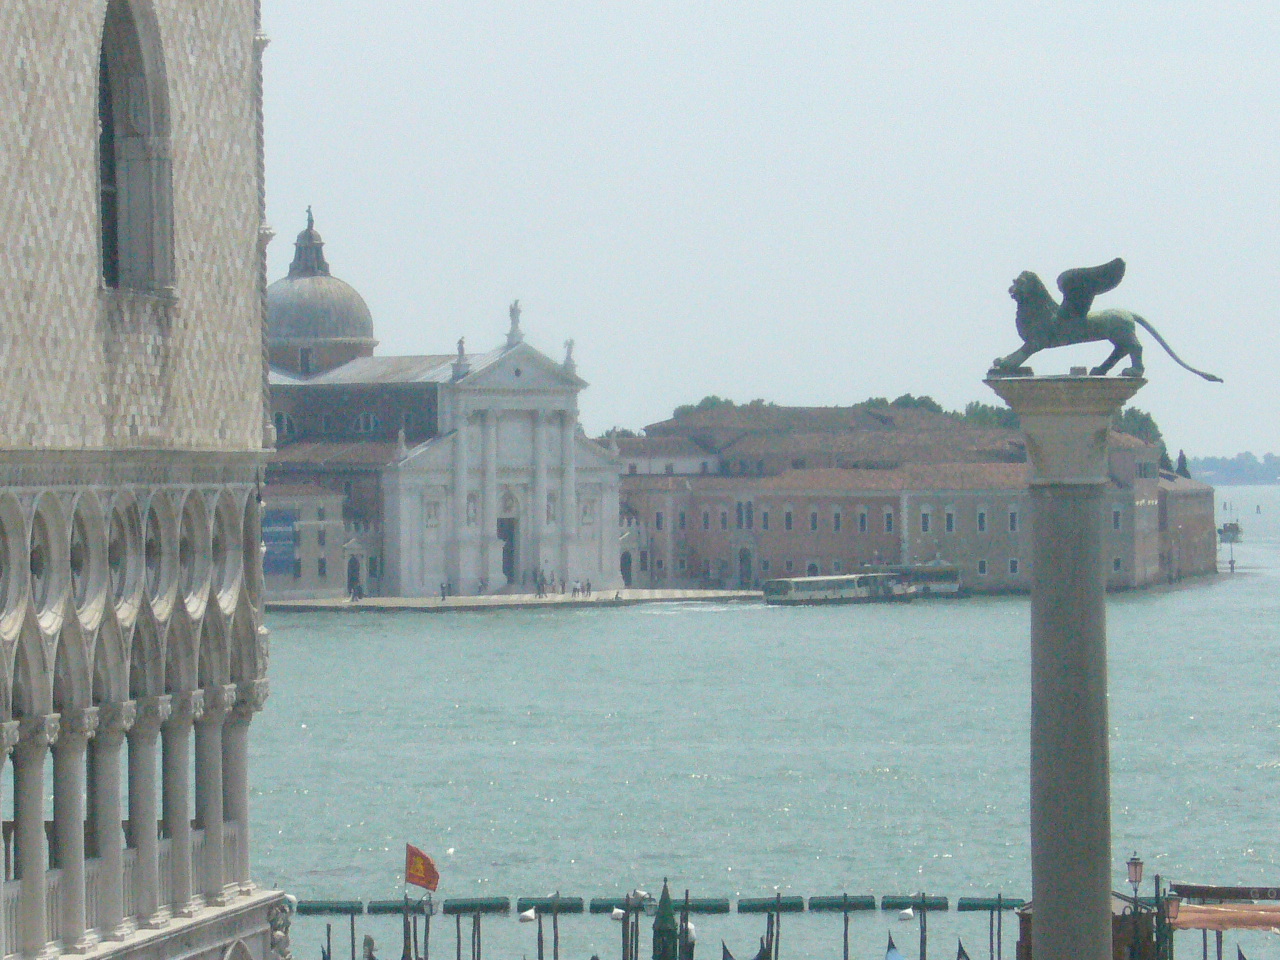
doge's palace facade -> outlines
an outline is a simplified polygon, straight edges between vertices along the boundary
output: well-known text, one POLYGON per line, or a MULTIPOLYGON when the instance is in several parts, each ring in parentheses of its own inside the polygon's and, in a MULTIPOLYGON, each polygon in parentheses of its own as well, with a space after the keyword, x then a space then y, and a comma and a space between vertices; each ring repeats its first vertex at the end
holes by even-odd
POLYGON ((259 9, 256 0, 3 0, 0 5, 0 348, 5 374, 0 383, 0 744, 4 849, 0 957, 69 954, 266 960, 282 895, 256 891, 249 872, 247 736, 267 693, 257 486, 263 450, 272 440, 264 421, 263 294, 265 290, 259 9))

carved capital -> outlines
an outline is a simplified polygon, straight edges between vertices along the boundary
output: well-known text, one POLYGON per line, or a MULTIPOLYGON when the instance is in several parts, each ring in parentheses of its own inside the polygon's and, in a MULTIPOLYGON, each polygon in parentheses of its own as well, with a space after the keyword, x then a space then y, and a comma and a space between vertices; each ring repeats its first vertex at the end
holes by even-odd
POLYGON ((161 726, 168 718, 171 712, 171 699, 169 695, 156 696, 141 698, 136 701, 136 713, 131 733, 153 736, 157 734, 161 726))
POLYGON ((204 688, 205 702, 205 722, 222 722, 235 705, 237 697, 237 689, 235 684, 217 684, 204 688))
POLYGON ((171 694, 171 708, 168 723, 189 724, 199 721, 204 715, 206 711, 206 695, 204 690, 195 690, 171 694))
POLYGON ((20 723, 18 748, 35 748, 46 749, 57 741, 60 730, 60 714, 53 714, 21 718, 20 723))
POLYGON ((18 743, 20 736, 20 721, 7 721, 0 724, 0 756, 7 756, 18 743))
POLYGON ((58 739, 60 744, 65 744, 71 746, 78 745, 82 746, 95 735, 99 725, 99 713, 98 708, 90 707, 85 709, 65 711, 61 714, 60 731, 58 739))
POLYGON ((116 702, 109 702, 101 705, 98 709, 99 714, 98 739, 122 737, 133 726, 137 713, 137 704, 132 700, 116 702))
POLYGON ((238 716, 249 717, 253 714, 262 710, 269 695, 269 684, 267 679, 260 679, 239 684, 237 688, 237 696, 234 709, 238 716))

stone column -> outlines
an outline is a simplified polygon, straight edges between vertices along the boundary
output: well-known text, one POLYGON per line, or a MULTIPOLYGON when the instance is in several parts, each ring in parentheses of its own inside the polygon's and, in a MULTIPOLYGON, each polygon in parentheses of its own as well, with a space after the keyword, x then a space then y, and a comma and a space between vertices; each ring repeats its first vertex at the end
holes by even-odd
POLYGON ((1107 443, 1111 418, 1145 381, 1138 379, 1074 376, 1070 377, 988 379, 988 383, 1020 417, 1031 465, 1032 544, 1030 805, 1034 952, 1037 960, 1112 960, 1111 863, 1103 503, 1108 477, 1107 443))
POLYGON ((246 895, 253 891, 254 886, 251 880, 249 846, 249 778, 248 743, 250 724, 255 713, 263 709, 269 692, 268 681, 264 679, 240 684, 237 689, 237 700, 223 727, 223 812, 226 820, 237 824, 238 836, 235 859, 228 880, 238 883, 241 894, 246 895))
POLYGON ((192 727, 203 713, 204 696, 201 690, 172 694, 170 718, 162 725, 163 798, 162 815, 170 845, 172 884, 171 913, 176 916, 192 916, 197 906, 193 901, 190 775, 192 727))
MULTIPOLYGON (((0 803, 3 798, 3 768, 13 749, 19 743, 20 725, 18 721, 7 721, 0 724, 0 803)), ((8 929, 5 918, 6 911, 0 903, 0 958, 17 952, 16 932, 8 929)))
POLYGON ((20 891, 17 919, 16 944, 27 959, 45 956, 49 940, 46 907, 46 878, 48 862, 44 815, 45 762, 50 746, 57 742, 60 726, 60 715, 27 717, 20 721, 19 740, 14 750, 17 865, 20 878, 20 891))
POLYGON ((464 544, 468 535, 467 524, 468 477, 469 469, 468 414, 465 406, 459 399, 455 415, 455 436, 453 468, 453 516, 451 544, 453 554, 446 568, 454 583, 455 589, 460 590, 464 564, 464 544))
POLYGON ((546 432, 546 415, 541 411, 536 409, 533 413, 532 432, 533 486, 532 503, 529 512, 530 516, 532 549, 530 558, 535 574, 542 571, 543 557, 543 546, 545 538, 547 503, 546 432))
POLYGON ((130 842, 136 853, 134 877, 135 891, 124 891, 136 905, 137 925, 152 928, 163 926, 169 919, 168 909, 161 909, 159 891, 156 743, 162 724, 168 719, 171 709, 170 696, 162 695, 137 700, 135 721, 128 733, 129 827, 130 842))
POLYGON ((53 747, 54 761, 54 814, 55 834, 61 878, 61 940, 65 952, 86 953, 98 943, 97 935, 86 932, 85 829, 85 760, 88 742, 95 734, 98 724, 98 710, 91 707, 62 713, 59 738, 53 747))
POLYGON ((204 832, 203 890, 206 904, 224 905, 226 901, 224 890, 223 726, 228 713, 237 698, 236 685, 215 685, 204 689, 204 716, 197 722, 195 739, 196 809, 197 822, 204 832))
POLYGON ((481 532, 483 577, 490 581, 489 589, 496 587, 494 568, 494 552, 497 541, 497 410, 482 410, 483 442, 482 528, 481 532))
POLYGON ((98 897, 99 901, 99 932, 106 940, 121 940, 133 932, 133 924, 125 920, 123 885, 123 842, 120 781, 120 754, 125 735, 132 725, 136 714, 134 701, 105 703, 100 707, 98 729, 92 744, 93 772, 91 788, 93 799, 93 830, 100 864, 98 897))
POLYGON ((561 514, 560 518, 561 538, 560 561, 562 573, 560 579, 572 581, 575 572, 570 568, 576 558, 574 553, 580 521, 578 514, 576 496, 576 415, 571 411, 564 411, 561 429, 561 491, 560 496, 561 514))

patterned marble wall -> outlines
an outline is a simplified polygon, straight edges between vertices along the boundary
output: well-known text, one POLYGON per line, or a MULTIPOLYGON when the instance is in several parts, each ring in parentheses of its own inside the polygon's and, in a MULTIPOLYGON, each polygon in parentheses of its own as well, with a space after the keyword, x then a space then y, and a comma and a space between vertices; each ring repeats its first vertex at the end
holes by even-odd
POLYGON ((260 44, 255 0, 129 0, 143 31, 159 40, 168 95, 168 151, 172 169, 173 291, 111 291, 101 281, 98 171, 98 67, 106 0, 3 0, 0 9, 0 242, 0 365, 0 448, 75 449, 151 448, 251 451, 263 447, 263 288, 260 135, 260 44))

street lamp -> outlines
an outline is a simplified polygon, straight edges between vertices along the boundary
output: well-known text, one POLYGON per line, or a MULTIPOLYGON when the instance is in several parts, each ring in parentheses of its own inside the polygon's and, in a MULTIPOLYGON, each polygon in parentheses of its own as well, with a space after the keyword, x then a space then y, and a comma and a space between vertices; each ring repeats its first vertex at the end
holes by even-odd
POLYGON ((1136 960, 1140 956, 1139 945, 1139 922, 1138 911, 1139 903, 1138 898, 1139 888, 1143 875, 1144 864, 1135 851, 1133 855, 1127 862, 1128 880, 1133 888, 1133 900, 1130 912, 1132 931, 1130 957, 1136 960))

